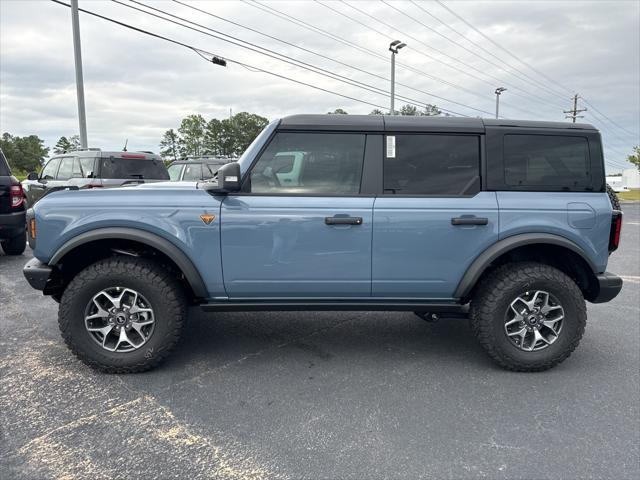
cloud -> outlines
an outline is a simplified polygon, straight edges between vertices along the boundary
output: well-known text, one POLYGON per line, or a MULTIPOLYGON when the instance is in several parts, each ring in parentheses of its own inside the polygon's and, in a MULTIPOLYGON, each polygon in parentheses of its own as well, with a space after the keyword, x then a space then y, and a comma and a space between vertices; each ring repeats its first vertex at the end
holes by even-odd
MULTIPOLYGON (((79 6, 197 47, 384 107, 388 98, 301 69, 213 37, 214 29, 387 91, 389 74, 388 41, 397 37, 409 43, 397 60, 428 75, 398 65, 397 80, 422 92, 398 85, 397 94, 473 116, 482 114, 453 101, 491 113, 494 108, 494 87, 505 85, 508 89, 501 98, 502 114, 512 118, 563 120, 572 92, 578 92, 618 124, 633 132, 640 131, 640 41, 639 37, 640 7, 639 2, 519 1, 488 2, 448 1, 444 4, 548 78, 542 77, 492 44, 437 3, 392 2, 391 7, 381 2, 322 2, 357 21, 353 21, 317 2, 287 2, 263 3, 379 54, 381 58, 301 27, 243 2, 186 2, 201 9, 293 44, 288 45, 170 1, 141 2, 200 24, 205 33, 199 33, 112 2, 81 0, 79 6), (367 74, 302 51, 296 45, 372 73, 367 74), (370 15, 373 19, 349 7, 349 3, 370 15), (428 94, 434 94, 452 101, 442 100, 428 94)), ((134 148, 156 150, 163 131, 177 126, 184 115, 201 112, 207 118, 228 116, 230 110, 255 112, 271 118, 294 113, 322 113, 340 107, 352 113, 368 113, 373 107, 250 70, 231 62, 225 69, 206 62, 191 50, 81 14, 82 49, 90 145, 108 149, 120 148, 126 137, 134 148)), ((59 136, 77 132, 74 65, 69 10, 52 2, 0 1, 0 130, 19 135, 38 134, 52 146, 59 136)), ((618 162, 639 139, 618 129, 589 110, 584 119, 602 129, 608 157, 618 162)), ((142 9, 140 3, 122 2, 142 9)))

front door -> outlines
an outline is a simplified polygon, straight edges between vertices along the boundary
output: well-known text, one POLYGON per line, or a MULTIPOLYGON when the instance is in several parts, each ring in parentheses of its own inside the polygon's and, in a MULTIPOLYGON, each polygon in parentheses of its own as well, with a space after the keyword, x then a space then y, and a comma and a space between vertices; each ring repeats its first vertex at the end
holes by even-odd
POLYGON ((383 195, 376 199, 374 209, 372 292, 373 297, 398 298, 418 298, 434 300, 450 299, 464 273, 476 256, 498 240, 498 207, 495 192, 480 192, 480 135, 412 134, 388 134, 386 155, 383 161, 383 195))
POLYGON ((333 133, 278 132, 250 170, 241 193, 227 196, 221 206, 221 239, 223 276, 226 291, 229 298, 342 298, 369 297, 371 292, 371 252, 372 218, 374 197, 360 194, 366 139, 365 134, 333 133))

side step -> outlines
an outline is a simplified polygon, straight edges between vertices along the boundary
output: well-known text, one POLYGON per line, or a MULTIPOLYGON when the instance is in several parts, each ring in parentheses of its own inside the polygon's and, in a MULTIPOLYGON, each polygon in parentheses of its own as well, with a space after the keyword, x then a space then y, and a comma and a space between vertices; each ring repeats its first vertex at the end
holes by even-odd
POLYGON ((398 301, 394 302, 384 301, 318 301, 314 300, 298 301, 260 300, 262 301, 248 300, 244 301, 230 300, 203 304, 199 305, 204 311, 213 312, 254 311, 409 311, 458 314, 462 315, 466 314, 467 306, 452 302, 439 303, 435 302, 398 301))

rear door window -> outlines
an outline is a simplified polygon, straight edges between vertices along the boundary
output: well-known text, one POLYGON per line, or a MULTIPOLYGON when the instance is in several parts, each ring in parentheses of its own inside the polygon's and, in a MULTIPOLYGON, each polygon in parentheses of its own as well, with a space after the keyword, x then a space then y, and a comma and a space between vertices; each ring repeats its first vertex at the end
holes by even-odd
POLYGON ((169 175, 165 166, 161 160, 155 159, 144 159, 115 157, 101 158, 101 178, 106 179, 138 179, 169 180, 169 175))
POLYGON ((449 196, 472 195, 478 193, 480 186, 480 136, 466 135, 411 134, 399 134, 397 135, 387 135, 383 171, 384 194, 449 196))
POLYGON ((505 183, 510 186, 555 187, 559 189, 568 189, 591 184, 591 168, 587 138, 582 137, 547 135, 532 135, 506 134, 504 138, 504 173, 505 183))
POLYGON ((81 175, 84 178, 90 178, 93 176, 95 168, 95 157, 82 157, 78 159, 81 175))

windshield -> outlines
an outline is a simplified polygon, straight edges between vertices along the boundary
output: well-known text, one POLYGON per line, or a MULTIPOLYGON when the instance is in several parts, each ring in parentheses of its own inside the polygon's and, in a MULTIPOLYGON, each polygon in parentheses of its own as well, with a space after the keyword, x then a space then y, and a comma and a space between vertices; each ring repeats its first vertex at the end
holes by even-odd
POLYGON ((138 159, 111 157, 102 159, 102 166, 100 174, 101 178, 106 179, 144 179, 169 180, 169 175, 163 161, 156 159, 138 159))
POLYGON ((249 146, 238 160, 242 174, 244 174, 266 141, 279 124, 280 120, 276 119, 266 126, 262 131, 249 146))

